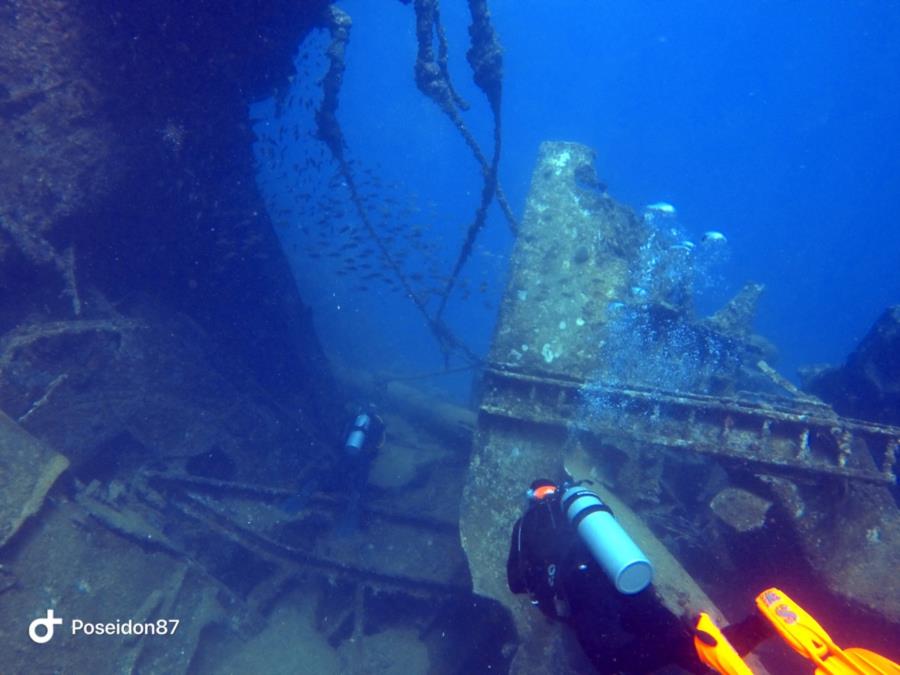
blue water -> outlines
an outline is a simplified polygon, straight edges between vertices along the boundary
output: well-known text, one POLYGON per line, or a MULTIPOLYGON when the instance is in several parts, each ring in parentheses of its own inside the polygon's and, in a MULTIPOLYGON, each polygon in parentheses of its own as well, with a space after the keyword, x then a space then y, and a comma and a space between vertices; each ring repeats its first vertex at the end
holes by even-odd
MULTIPOLYGON (((767 286, 756 328, 780 349, 779 369, 790 378, 802 363, 841 362, 886 305, 900 302, 900 228, 896 228, 896 186, 900 184, 900 41, 893 39, 900 25, 900 4, 872 2, 693 2, 689 3, 496 0, 489 5, 504 51, 502 184, 517 215, 521 215, 538 146, 542 140, 573 140, 596 148, 598 172, 614 197, 639 209, 661 199, 676 205, 680 225, 695 240, 706 230, 719 230, 728 237, 729 255, 715 288, 698 300, 700 308, 711 312, 749 279, 767 286)), ((412 220, 424 222, 438 265, 449 271, 480 195, 480 174, 467 148, 442 113, 414 87, 413 70, 416 48, 412 7, 399 3, 350 0, 340 3, 354 19, 339 114, 353 158, 376 171, 418 209, 412 220)), ((320 333, 329 349, 350 363, 374 363, 393 372, 424 372, 442 367, 440 356, 421 319, 404 299, 374 291, 357 292, 326 265, 313 264, 292 252, 301 288, 314 306, 320 333)), ((482 354, 489 343, 512 238, 496 206, 465 273, 484 291, 465 301, 455 296, 446 315, 452 329, 482 354)), ((491 149, 491 121, 484 97, 473 85, 465 54, 469 16, 465 3, 445 3, 442 14, 451 50, 451 77, 472 108, 464 117, 488 155, 491 149)), ((296 238, 292 223, 307 216, 294 214, 280 232, 300 250, 310 243, 296 238)), ((264 191, 277 196, 285 181, 261 170, 264 191)), ((322 145, 306 136, 289 146, 303 155, 322 145)), ((300 50, 312 63, 324 42, 313 37, 300 50)), ((272 103, 261 102, 251 114, 260 119, 272 115, 272 103)), ((279 123, 312 124, 288 110, 279 123)))

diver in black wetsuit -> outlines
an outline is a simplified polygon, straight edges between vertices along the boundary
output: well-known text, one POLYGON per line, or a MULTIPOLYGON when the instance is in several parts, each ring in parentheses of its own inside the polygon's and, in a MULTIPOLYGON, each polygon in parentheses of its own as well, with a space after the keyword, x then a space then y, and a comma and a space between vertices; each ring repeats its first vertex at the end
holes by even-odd
POLYGON ((716 672, 726 675, 753 675, 743 657, 768 638, 779 634, 792 649, 810 661, 816 673, 855 673, 859 675, 900 674, 900 665, 878 653, 860 647, 839 648, 816 621, 779 588, 771 587, 756 595, 756 611, 739 622, 720 628, 709 614, 701 611, 689 626, 666 609, 651 584, 652 565, 615 520, 611 511, 594 492, 575 485, 539 480, 530 486, 528 511, 515 523, 507 565, 508 584, 513 593, 530 593, 534 602, 548 618, 566 621, 571 626, 588 659, 599 673, 642 675, 673 665, 693 673, 716 672))
POLYGON ((345 532, 356 529, 360 509, 359 504, 367 487, 370 468, 386 438, 386 427, 383 420, 376 412, 374 406, 370 405, 360 409, 351 419, 341 436, 340 453, 334 463, 310 479, 305 480, 296 493, 281 504, 281 509, 290 514, 299 513, 316 493, 325 493, 346 498, 346 507, 337 527, 345 532))
POLYGON ((585 654, 599 673, 650 673, 666 665, 674 664, 694 673, 707 672, 693 649, 691 628, 683 624, 664 607, 649 582, 651 570, 649 563, 618 525, 610 526, 611 513, 593 493, 583 489, 560 487, 548 480, 538 480, 531 485, 528 510, 514 525, 507 567, 508 584, 513 593, 530 593, 533 602, 549 618, 565 621, 573 630, 585 654), (620 551, 605 559, 603 569, 583 536, 579 536, 577 528, 590 517, 597 519, 597 534, 620 551), (588 501, 588 508, 580 507, 575 500, 588 501))
POLYGON ((386 434, 386 427, 381 417, 371 408, 359 411, 344 434, 344 460, 342 470, 345 479, 354 487, 361 491, 367 482, 369 469, 371 464, 384 442, 386 434))
POLYGON ((374 407, 370 406, 357 413, 344 435, 343 460, 336 467, 336 471, 332 479, 332 489, 337 483, 348 498, 348 504, 338 528, 345 531, 356 529, 359 513, 359 504, 368 484, 369 470, 386 438, 386 427, 381 417, 375 412, 374 407))

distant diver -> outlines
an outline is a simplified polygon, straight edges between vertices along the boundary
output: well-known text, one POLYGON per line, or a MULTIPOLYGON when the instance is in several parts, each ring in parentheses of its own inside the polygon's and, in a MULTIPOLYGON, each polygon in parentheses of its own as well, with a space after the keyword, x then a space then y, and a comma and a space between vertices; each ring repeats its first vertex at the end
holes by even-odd
POLYGON ((779 635, 796 651, 816 665, 815 675, 900 675, 900 666, 879 654, 859 648, 839 649, 818 623, 779 589, 769 588, 756 597, 757 610, 742 621, 720 630, 705 611, 689 625, 666 609, 652 584, 653 566, 614 517, 613 513, 597 494, 577 483, 542 480, 535 480, 528 491, 529 506, 513 527, 507 565, 507 583, 513 594, 529 593, 533 604, 549 618, 566 622, 573 630, 587 658, 600 674, 646 674, 674 664, 692 673, 716 672, 731 675, 753 675, 742 658, 768 637, 779 635))
POLYGON ((360 501, 367 488, 370 468, 386 438, 386 426, 382 418, 377 413, 373 404, 360 409, 349 424, 343 435, 343 459, 336 467, 336 478, 330 488, 338 487, 346 496, 349 501, 336 529, 341 533, 348 533, 358 528, 359 521, 360 501))
POLYGON ((346 505, 336 527, 338 532, 345 533, 357 529, 359 520, 360 500, 367 487, 370 468, 386 437, 386 426, 373 405, 359 407, 356 413, 350 419, 340 436, 341 441, 338 460, 330 468, 314 479, 306 480, 296 494, 285 500, 281 505, 281 509, 290 514, 296 514, 303 510, 316 493, 337 494, 346 499, 346 505))

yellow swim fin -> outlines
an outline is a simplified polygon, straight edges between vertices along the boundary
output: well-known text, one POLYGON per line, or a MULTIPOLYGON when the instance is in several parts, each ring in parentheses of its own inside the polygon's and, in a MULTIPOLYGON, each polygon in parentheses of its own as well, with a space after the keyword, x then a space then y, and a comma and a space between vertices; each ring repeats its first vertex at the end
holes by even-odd
POLYGON ((699 615, 694 632, 694 644, 696 652, 703 663, 722 675, 753 675, 750 669, 707 613, 703 612, 699 615))
POLYGON ((766 617, 781 636, 793 649, 816 665, 815 675, 900 675, 900 666, 884 657, 871 651, 859 648, 842 649, 836 645, 826 631, 807 613, 784 593, 776 588, 770 588, 759 594, 756 599, 757 608, 766 617))

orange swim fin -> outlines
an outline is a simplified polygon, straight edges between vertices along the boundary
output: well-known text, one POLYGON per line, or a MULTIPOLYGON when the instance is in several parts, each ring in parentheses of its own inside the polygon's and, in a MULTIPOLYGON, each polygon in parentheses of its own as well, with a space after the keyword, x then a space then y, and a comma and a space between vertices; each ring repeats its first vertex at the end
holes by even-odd
POLYGON ((843 650, 843 655, 851 661, 861 672, 882 674, 887 675, 900 675, 900 665, 878 654, 862 648, 848 648, 843 650))
POLYGON ((766 617, 781 636, 793 649, 816 665, 815 675, 900 675, 900 665, 876 653, 860 648, 851 648, 844 650, 837 646, 825 630, 807 613, 784 593, 776 588, 770 588, 759 594, 756 599, 757 608, 766 617))
POLYGON ((723 675, 753 675, 750 669, 711 618, 707 613, 702 612, 699 616, 695 626, 694 645, 700 660, 710 668, 723 675))

